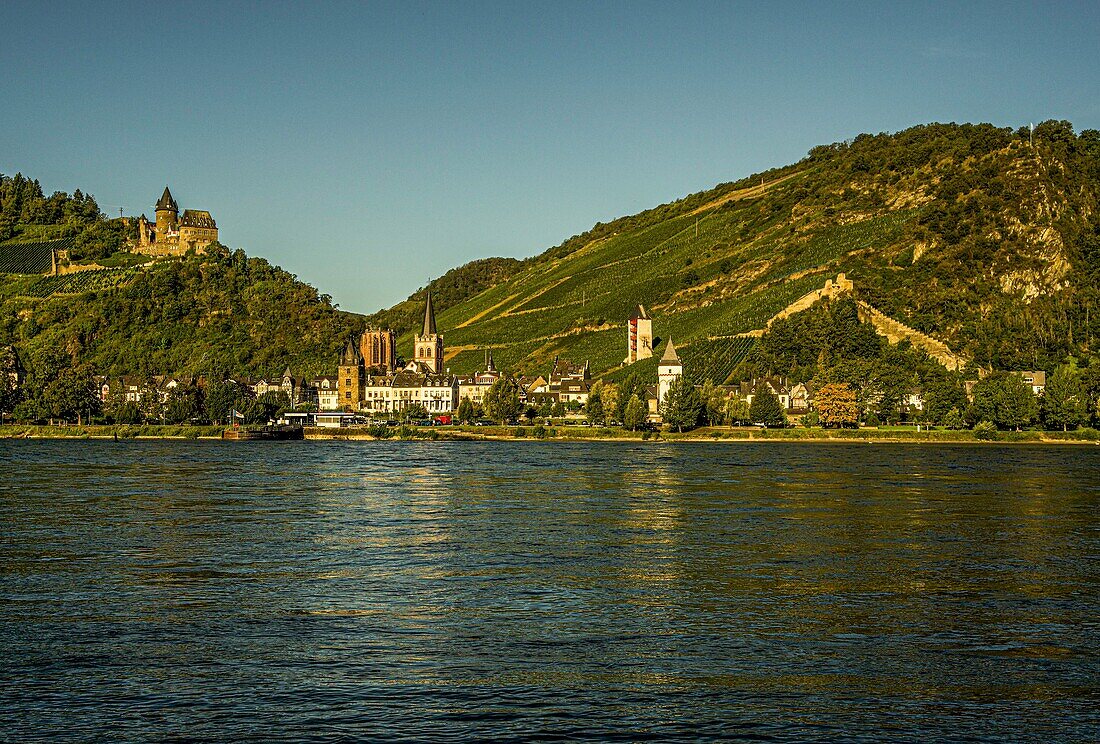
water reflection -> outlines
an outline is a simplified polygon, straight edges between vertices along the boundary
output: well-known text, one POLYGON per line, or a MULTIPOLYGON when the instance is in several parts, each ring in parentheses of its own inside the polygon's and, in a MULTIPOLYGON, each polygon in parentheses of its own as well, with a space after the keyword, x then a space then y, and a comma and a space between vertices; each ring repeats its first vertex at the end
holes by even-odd
POLYGON ((398 740, 581 738, 612 740, 911 738, 1089 738, 1096 730, 1098 592, 1096 515, 1100 465, 1095 449, 851 446, 428 443, 290 443, 286 446, 199 443, 0 442, 0 572, 1 724, 12 738, 27 740, 43 730, 70 737, 162 738, 183 731, 200 738, 231 739, 278 727, 289 738, 353 737, 398 740))

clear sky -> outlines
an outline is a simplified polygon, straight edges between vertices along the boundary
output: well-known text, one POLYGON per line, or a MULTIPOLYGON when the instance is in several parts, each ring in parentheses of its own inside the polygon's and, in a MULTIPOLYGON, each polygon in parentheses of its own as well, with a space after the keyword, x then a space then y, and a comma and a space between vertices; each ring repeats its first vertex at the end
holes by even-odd
POLYGON ((1078 129, 1100 128, 1100 3, 912 3, 457 3, 192 3, 124 4, 0 1, 0 173, 37 176, 46 191, 89 190, 106 212, 149 215, 166 182, 182 207, 212 210, 226 244, 266 257, 330 294, 345 308, 366 313, 393 303, 448 269, 475 258, 497 255, 527 257, 602 222, 800 158, 814 145, 934 121, 986 121, 1014 127, 1051 118, 1071 120, 1078 129))

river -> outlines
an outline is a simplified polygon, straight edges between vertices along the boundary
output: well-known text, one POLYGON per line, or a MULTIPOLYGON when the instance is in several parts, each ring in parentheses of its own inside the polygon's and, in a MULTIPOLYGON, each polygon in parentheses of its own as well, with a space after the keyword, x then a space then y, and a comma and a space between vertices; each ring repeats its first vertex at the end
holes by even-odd
POLYGON ((761 740, 766 741, 1095 741, 1100 730, 1100 447, 983 446, 754 443, 320 442, 254 443, 190 442, 0 441, 0 739, 124 740, 629 741, 761 740))

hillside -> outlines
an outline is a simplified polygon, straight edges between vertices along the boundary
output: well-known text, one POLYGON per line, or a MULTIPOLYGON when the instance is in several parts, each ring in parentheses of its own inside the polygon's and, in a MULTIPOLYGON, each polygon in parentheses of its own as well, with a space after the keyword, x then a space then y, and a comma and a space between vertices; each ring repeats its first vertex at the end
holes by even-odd
POLYGON ((335 309, 329 297, 264 260, 216 245, 205 255, 158 261, 119 250, 131 228, 127 221, 106 219, 90 195, 58 192, 47 198, 36 180, 0 175, 0 236, 8 239, 0 243, 0 348, 14 346, 23 365, 39 383, 66 368, 107 375, 204 374, 223 372, 252 377, 279 375, 288 366, 304 377, 332 373, 340 349, 348 336, 363 326, 363 317, 335 309), (52 257, 63 252, 74 260, 63 275, 50 276, 52 257))
POLYGON ((222 249, 206 255, 152 263, 147 266, 84 272, 56 277, 5 277, 0 284, 0 347, 12 343, 31 370, 61 365, 87 368, 106 375, 196 374, 223 371, 245 376, 279 375, 288 365, 298 374, 310 376, 334 373, 334 361, 349 334, 362 326, 362 317, 334 309, 329 298, 261 258, 248 258, 241 252, 222 249))
MULTIPOLYGON (((774 315, 839 272, 846 272, 861 303, 919 337, 928 337, 977 365, 1004 369, 1045 368, 1092 353, 1097 332, 1096 304, 1100 273, 1100 134, 1092 130, 1076 135, 1070 123, 1048 121, 1031 133, 987 125, 930 124, 894 134, 860 135, 852 141, 815 147, 798 163, 720 186, 636 215, 598 226, 522 263, 513 274, 470 297, 437 305, 452 371, 469 372, 483 360, 482 347, 492 346, 498 365, 526 371, 545 371, 555 354, 591 362, 596 371, 615 371, 626 352, 624 323, 634 305, 641 302, 653 311, 655 335, 674 338, 687 357, 702 360, 708 376, 718 379, 750 352, 752 331, 759 332, 774 315)), ((411 347, 410 324, 401 323, 402 349, 411 347)), ((389 310, 368 319, 382 324, 395 315, 389 310)))

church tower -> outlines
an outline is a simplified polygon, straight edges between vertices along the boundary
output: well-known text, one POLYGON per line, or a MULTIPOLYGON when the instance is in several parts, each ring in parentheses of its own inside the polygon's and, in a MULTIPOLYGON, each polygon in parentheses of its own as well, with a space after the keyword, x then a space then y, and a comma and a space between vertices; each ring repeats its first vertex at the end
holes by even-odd
POLYGON ((669 390, 674 382, 683 375, 683 366, 670 337, 658 367, 658 406, 663 405, 669 390))
POLYGON ((433 374, 439 374, 443 372, 443 361, 444 351, 442 334, 437 332, 434 310, 430 289, 427 294, 422 332, 415 337, 415 348, 414 361, 430 370, 433 374))
POLYGON ((172 196, 167 185, 161 197, 156 204, 156 236, 159 241, 163 241, 169 233, 178 233, 178 205, 172 196))

